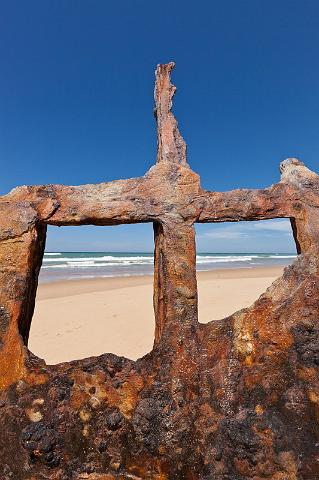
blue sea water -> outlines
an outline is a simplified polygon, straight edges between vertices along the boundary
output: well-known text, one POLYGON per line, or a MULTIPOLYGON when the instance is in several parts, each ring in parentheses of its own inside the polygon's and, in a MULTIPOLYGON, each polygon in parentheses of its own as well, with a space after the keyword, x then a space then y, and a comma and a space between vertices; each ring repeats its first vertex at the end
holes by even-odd
MULTIPOLYGON (((123 276, 153 274, 153 268, 154 258, 152 253, 120 252, 45 252, 43 262, 40 274, 40 282, 43 283, 52 281, 78 279, 85 278, 106 277, 123 276)), ((292 254, 258 253, 197 253, 197 270, 199 271, 226 268, 254 268, 259 266, 286 265, 292 263, 296 255, 292 254)))

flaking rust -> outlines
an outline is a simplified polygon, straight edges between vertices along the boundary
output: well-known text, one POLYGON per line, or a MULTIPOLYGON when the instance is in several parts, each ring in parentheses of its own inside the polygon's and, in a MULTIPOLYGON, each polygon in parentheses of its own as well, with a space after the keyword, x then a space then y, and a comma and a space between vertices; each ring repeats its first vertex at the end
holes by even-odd
POLYGON ((294 158, 281 162, 281 181, 269 188, 257 190, 241 189, 225 192, 206 191, 201 188, 198 175, 191 170, 187 162, 185 144, 171 110, 175 88, 169 80, 174 63, 157 67, 155 96, 158 131, 158 152, 156 164, 141 178, 78 186, 51 185, 18 187, 0 199, 0 429, 0 480, 125 480, 129 479, 178 480, 259 480, 319 480, 319 319, 318 246, 319 224, 319 177, 294 158), (47 225, 110 225, 153 221, 155 237, 154 305, 156 326, 153 351, 135 362, 112 354, 50 366, 29 351, 27 344, 34 306, 38 275, 43 255, 47 225), (196 257, 194 223, 290 218, 299 256, 253 305, 222 320, 199 324, 197 312, 196 257))

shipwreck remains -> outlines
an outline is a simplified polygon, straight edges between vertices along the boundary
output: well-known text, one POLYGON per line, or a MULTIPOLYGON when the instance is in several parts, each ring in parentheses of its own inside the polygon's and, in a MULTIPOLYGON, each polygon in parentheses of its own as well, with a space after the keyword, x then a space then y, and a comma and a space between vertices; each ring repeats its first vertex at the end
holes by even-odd
POLYGON ((158 141, 157 163, 143 177, 91 185, 72 186, 50 185, 18 187, 0 198, 0 286, 0 480, 113 480, 117 479, 188 480, 312 480, 319 479, 319 225, 319 177, 294 158, 281 163, 281 181, 269 188, 257 190, 241 189, 221 193, 201 189, 199 176, 187 164, 186 146, 170 108, 175 89, 169 79, 174 63, 157 66, 155 94, 158 141), (50 366, 29 351, 27 345, 37 286, 37 279, 43 256, 47 225, 110 225, 153 221, 155 236, 154 304, 156 328, 153 350, 136 362, 111 354, 50 366), (198 323, 194 223, 271 219, 289 217, 299 256, 253 305, 226 318, 203 325, 198 323))

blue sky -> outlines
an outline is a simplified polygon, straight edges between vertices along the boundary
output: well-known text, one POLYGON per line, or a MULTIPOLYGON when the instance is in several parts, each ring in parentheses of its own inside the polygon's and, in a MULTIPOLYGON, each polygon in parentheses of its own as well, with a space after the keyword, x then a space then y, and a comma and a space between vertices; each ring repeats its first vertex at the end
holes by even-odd
MULTIPOLYGON (((188 146, 189 164, 201 175, 203 187, 212 190, 226 190, 239 187, 263 187, 278 181, 278 162, 289 156, 300 157, 311 169, 318 170, 319 137, 318 133, 319 105, 318 84, 319 4, 316 0, 300 1, 276 0, 176 1, 124 0, 116 2, 101 0, 11 1, 1 3, 0 28, 0 154, 1 162, 0 195, 17 185, 54 183, 75 184, 96 182, 142 175, 154 162, 156 154, 155 122, 152 115, 154 70, 157 63, 174 60, 177 64, 172 78, 178 89, 173 108, 188 146)), ((199 250, 206 251, 291 251, 293 247, 288 221, 279 221, 199 226, 197 238, 199 250)), ((47 250, 152 250, 152 230, 151 225, 116 227, 49 228, 47 250)))

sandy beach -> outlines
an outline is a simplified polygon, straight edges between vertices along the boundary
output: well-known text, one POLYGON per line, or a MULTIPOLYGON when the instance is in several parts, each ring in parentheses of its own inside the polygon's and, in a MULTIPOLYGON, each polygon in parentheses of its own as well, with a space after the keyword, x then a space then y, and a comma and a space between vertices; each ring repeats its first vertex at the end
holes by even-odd
MULTIPOLYGON (((131 276, 55 282, 39 285, 35 313, 32 323, 29 344, 29 349, 51 364, 110 352, 136 360, 151 350, 153 342, 154 320, 152 303, 153 285, 153 276, 131 276)), ((251 305, 283 271, 282 266, 245 269, 228 269, 198 272, 199 312, 199 321, 205 323, 209 321, 224 318, 235 311, 251 305)))

